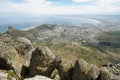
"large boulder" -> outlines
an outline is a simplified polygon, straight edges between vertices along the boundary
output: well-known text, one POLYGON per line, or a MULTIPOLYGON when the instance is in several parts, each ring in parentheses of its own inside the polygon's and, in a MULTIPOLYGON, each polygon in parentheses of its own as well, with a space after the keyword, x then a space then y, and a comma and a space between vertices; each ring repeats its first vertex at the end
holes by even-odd
POLYGON ((72 62, 60 56, 61 57, 56 57, 55 62, 55 66, 58 70, 59 74, 61 78, 61 80, 72 80, 71 74, 72 75, 73 66, 72 62))
POLYGON ((98 67, 92 64, 88 64, 87 62, 82 59, 80 59, 76 61, 73 71, 72 80, 96 80, 98 76, 100 73, 100 71, 98 67))
POLYGON ((41 75, 37 76, 39 75, 36 76, 32 78, 28 78, 23 80, 53 80, 44 76, 39 76, 41 75))
POLYGON ((85 80, 86 76, 85 75, 87 74, 88 68, 88 63, 82 59, 80 59, 76 61, 73 71, 72 80, 85 80))
POLYGON ((55 57, 52 53, 50 49, 47 47, 39 47, 35 49, 32 54, 30 62, 30 75, 33 76, 37 75, 41 75, 49 77, 51 77, 51 73, 53 72, 54 68, 54 61, 55 57))
POLYGON ((20 56, 24 57, 25 60, 26 58, 26 64, 28 64, 29 66, 32 52, 34 49, 30 40, 27 39, 22 37, 16 37, 14 40, 14 42, 17 42, 13 44, 15 45, 14 46, 20 56))
POLYGON ((88 69, 89 69, 86 76, 86 80, 96 80, 98 77, 100 73, 100 70, 97 66, 93 64, 89 64, 88 69))
POLYGON ((100 74, 98 78, 96 79, 99 80, 111 80, 110 72, 109 72, 107 68, 103 67, 102 67, 100 71, 100 74))
POLYGON ((23 40, 23 38, 14 38, 11 36, 7 34, 5 34, 1 36, 0 39, 0 67, 1 69, 5 69, 7 70, 11 69, 15 70, 15 71, 20 77, 22 69, 22 68, 25 64, 25 66, 29 66, 29 63, 31 62, 29 62, 31 54, 33 49, 32 44, 31 44, 25 41, 28 39, 23 40))

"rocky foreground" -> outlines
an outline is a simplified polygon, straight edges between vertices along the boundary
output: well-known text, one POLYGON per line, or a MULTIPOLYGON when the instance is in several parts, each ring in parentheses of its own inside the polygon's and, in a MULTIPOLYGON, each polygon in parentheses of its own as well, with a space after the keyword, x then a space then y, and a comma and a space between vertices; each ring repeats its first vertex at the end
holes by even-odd
POLYGON ((83 59, 79 59, 74 62, 71 61, 61 56, 55 56, 48 47, 42 47, 34 48, 32 44, 31 45, 31 41, 25 38, 19 37, 13 37, 7 34, 2 34, 0 37, 0 80, 22 80, 20 79, 27 80, 120 80, 120 64, 112 64, 104 65, 104 66, 100 68, 93 64, 88 63, 84 60, 83 59))

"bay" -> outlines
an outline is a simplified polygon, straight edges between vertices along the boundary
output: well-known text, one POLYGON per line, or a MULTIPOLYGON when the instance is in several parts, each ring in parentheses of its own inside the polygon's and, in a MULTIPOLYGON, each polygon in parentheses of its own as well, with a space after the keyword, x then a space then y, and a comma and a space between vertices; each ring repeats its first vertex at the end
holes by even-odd
POLYGON ((34 26, 40 25, 43 24, 58 24, 62 25, 60 24, 72 25, 76 25, 78 26, 82 24, 83 23, 92 24, 96 24, 100 23, 100 22, 94 19, 87 18, 81 17, 77 17, 73 16, 69 17, 71 16, 46 16, 32 17, 27 17, 23 16, 25 17, 21 16, 22 17, 18 16, 20 17, 12 16, 14 17, 0 17, 0 32, 4 32, 7 31, 9 25, 15 26, 14 27, 14 28, 22 30, 24 29, 28 29, 34 26))

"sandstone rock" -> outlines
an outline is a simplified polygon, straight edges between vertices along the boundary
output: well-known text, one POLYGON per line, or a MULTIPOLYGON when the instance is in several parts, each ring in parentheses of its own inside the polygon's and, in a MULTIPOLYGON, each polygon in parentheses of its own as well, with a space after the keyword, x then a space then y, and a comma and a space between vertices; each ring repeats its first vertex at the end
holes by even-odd
POLYGON ((87 74, 88 68, 88 63, 82 59, 80 59, 76 61, 73 71, 72 79, 75 80, 85 80, 86 76, 85 75, 87 74))
POLYGON ((100 73, 100 69, 95 65, 91 64, 89 64, 85 61, 82 59, 80 59, 76 61, 73 71, 72 79, 75 80, 96 80, 98 77, 100 73))
POLYGON ((25 38, 20 37, 16 37, 18 38, 14 38, 16 39, 13 41, 17 43, 14 43, 14 46, 20 56, 24 57, 25 60, 26 58, 26 64, 30 65, 28 64, 30 64, 30 60, 32 52, 34 49, 31 43, 31 41, 25 38))
POLYGON ((15 40, 20 43, 32 44, 31 43, 31 41, 25 38, 21 37, 17 37, 15 40))
POLYGON ((86 80, 96 80, 100 73, 100 69, 95 65, 94 64, 90 64, 88 67, 89 69, 87 73, 86 80))
POLYGON ((38 75, 32 78, 28 78, 23 80, 52 80, 52 79, 42 76, 39 75, 38 77, 38 75))
POLYGON ((49 48, 45 47, 40 47, 42 48, 38 47, 35 51, 33 51, 30 62, 30 75, 32 76, 37 75, 41 75, 51 77, 51 73, 52 73, 54 69, 54 65, 53 64, 55 56, 54 56, 49 48))
POLYGON ((11 36, 7 34, 5 34, 1 36, 0 39, 0 67, 1 69, 5 69, 7 70, 12 69, 16 71, 16 74, 17 72, 19 76, 20 76, 22 69, 23 65, 29 66, 27 65, 29 65, 30 55, 31 57, 30 51, 32 54, 32 48, 29 43, 24 41, 24 44, 23 41, 18 40, 20 41, 18 41, 14 38, 11 36), (25 55, 22 55, 23 54, 25 55))
MULTIPOLYGON (((21 61, 22 60, 18 60, 19 58, 19 57, 16 50, 11 44, 2 42, 0 40, 0 68, 3 69, 14 69, 12 68, 16 66, 14 65, 17 64, 17 61, 21 61), (16 59, 17 57, 17 60, 16 59), (14 64, 14 63, 15 63, 16 64, 14 64)), ((18 69, 19 65, 17 65, 17 67, 18 69)), ((19 64, 19 63, 18 62, 18 64, 19 64)))
POLYGON ((2 34, 0 37, 0 41, 2 41, 6 43, 13 41, 12 40, 12 36, 11 36, 7 34, 2 34))
POLYGON ((72 74, 73 65, 72 62, 71 62, 68 60, 62 57, 57 57, 55 60, 55 65, 58 70, 59 74, 61 78, 61 80, 72 80, 71 76, 72 74))
POLYGON ((108 68, 102 67, 100 71, 100 74, 98 78, 96 79, 99 80, 111 80, 110 72, 106 69, 108 68))

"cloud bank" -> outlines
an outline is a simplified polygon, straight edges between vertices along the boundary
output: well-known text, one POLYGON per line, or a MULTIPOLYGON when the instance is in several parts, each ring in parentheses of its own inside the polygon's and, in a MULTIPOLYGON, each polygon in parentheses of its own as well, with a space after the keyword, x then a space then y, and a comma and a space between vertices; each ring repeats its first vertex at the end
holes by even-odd
POLYGON ((75 14, 80 15, 89 14, 87 15, 102 14, 120 14, 120 0, 68 0, 69 5, 67 5, 63 2, 66 0, 62 0, 62 2, 59 6, 54 4, 57 3, 58 5, 60 0, 0 0, 0 11, 1 15, 9 15, 20 14, 24 13, 22 14, 37 15, 73 15, 75 14))

